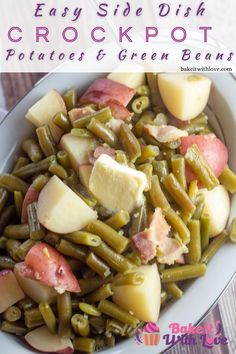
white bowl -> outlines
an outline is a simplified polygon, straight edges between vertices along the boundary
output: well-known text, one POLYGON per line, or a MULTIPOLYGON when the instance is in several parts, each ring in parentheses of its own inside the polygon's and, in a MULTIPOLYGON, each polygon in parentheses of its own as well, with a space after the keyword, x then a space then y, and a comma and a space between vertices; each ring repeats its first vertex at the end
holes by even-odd
MULTIPOLYGON (((174 322, 178 322, 182 325, 186 325, 190 323, 195 324, 199 322, 207 313, 225 289, 234 275, 236 267, 236 259, 235 255, 236 247, 233 243, 226 243, 211 261, 207 268, 207 272, 205 276, 192 282, 187 286, 183 297, 177 302, 172 304, 163 311, 158 322, 162 336, 170 332, 169 325, 174 322)), ((24 118, 27 109, 38 99, 52 89, 55 88, 62 92, 71 87, 77 87, 80 95, 82 94, 88 85, 96 78, 101 76, 101 74, 73 73, 54 73, 49 75, 38 83, 9 113, 5 118, 0 125, 0 140, 1 144, 0 155, 0 172, 5 172, 10 171, 22 141, 31 134, 33 127, 24 118)), ((235 98, 236 82, 235 78, 229 74, 212 74, 208 76, 213 80, 213 87, 207 111, 209 115, 211 123, 220 137, 225 140, 229 150, 230 159, 229 163, 232 169, 236 172, 236 160, 234 156, 236 149, 236 102, 235 98)), ((154 353, 160 353, 167 348, 162 339, 158 347, 138 346, 133 339, 125 340, 114 347, 105 351, 107 354, 111 353, 124 354, 137 352, 141 354, 154 353)), ((1 353, 5 353, 26 354, 34 352, 16 337, 0 332, 1 353)), ((232 197, 231 219, 236 213, 236 197, 232 197)))

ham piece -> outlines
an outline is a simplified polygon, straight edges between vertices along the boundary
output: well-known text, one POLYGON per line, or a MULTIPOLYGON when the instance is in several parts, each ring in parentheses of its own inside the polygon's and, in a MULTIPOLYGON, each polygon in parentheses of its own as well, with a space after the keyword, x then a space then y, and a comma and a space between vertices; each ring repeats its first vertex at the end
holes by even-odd
POLYGON ((131 237, 135 247, 139 252, 144 262, 146 263, 153 259, 157 255, 156 251, 158 246, 158 259, 159 263, 174 264, 177 259, 178 261, 182 254, 187 253, 188 251, 187 247, 177 240, 172 238, 168 237, 170 231, 170 227, 166 221, 164 217, 160 208, 156 208, 151 220, 149 228, 131 237))
POLYGON ((156 126, 154 125, 148 124, 144 126, 144 131, 146 132, 157 140, 158 142, 163 143, 168 143, 179 139, 188 136, 187 132, 177 128, 173 126, 167 125, 156 126))

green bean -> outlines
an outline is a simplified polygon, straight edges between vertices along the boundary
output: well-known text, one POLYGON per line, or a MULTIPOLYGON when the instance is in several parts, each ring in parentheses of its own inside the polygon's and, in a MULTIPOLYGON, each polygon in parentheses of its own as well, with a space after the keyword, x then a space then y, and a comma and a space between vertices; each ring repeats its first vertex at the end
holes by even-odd
POLYGON ((98 277, 95 277, 87 279, 79 279, 78 281, 80 285, 81 291, 78 295, 79 296, 83 296, 94 291, 100 287, 104 284, 109 283, 113 277, 111 275, 104 279, 103 279, 97 276, 98 277))
POLYGON ((140 96, 149 96, 150 94, 150 90, 148 86, 146 85, 143 85, 139 86, 136 90, 136 94, 140 96))
POLYGON ((69 292, 65 292, 62 294, 58 294, 57 297, 57 308, 59 321, 58 326, 58 335, 61 337, 70 337, 71 333, 71 323, 72 311, 71 296, 69 292))
POLYGON ((93 253, 92 252, 87 256, 86 260, 86 264, 93 270, 103 278, 105 278, 111 274, 111 272, 110 268, 93 253))
POLYGON ((116 160, 118 163, 128 165, 128 160, 126 155, 124 151, 120 150, 116 150, 116 160))
POLYGON ((31 298, 27 297, 18 302, 18 305, 20 309, 24 311, 29 310, 33 308, 36 308, 37 306, 37 305, 31 298))
POLYGON ((50 305, 46 302, 41 302, 39 305, 39 310, 49 331, 52 333, 56 333, 57 331, 57 323, 56 318, 54 314, 50 305))
POLYGON ((79 351, 87 353, 93 353, 95 350, 95 339, 87 337, 80 338, 78 337, 76 338, 74 338, 72 342, 73 342, 73 346, 76 351, 79 351))
POLYGON ((64 100, 68 113, 71 110, 76 107, 77 102, 78 98, 77 92, 75 88, 72 88, 65 92, 64 96, 63 94, 63 100, 64 100))
POLYGON ((114 319, 107 319, 106 328, 106 332, 109 333, 114 333, 116 335, 125 336, 125 335, 128 325, 114 319))
POLYGON ((71 130, 71 134, 78 137, 83 138, 93 138, 94 136, 95 135, 86 129, 82 128, 75 128, 71 130))
POLYGON ((113 291, 111 285, 111 284, 107 283, 109 284, 104 284, 99 288, 86 297, 86 301, 90 303, 95 303, 108 298, 109 297, 113 295, 113 291))
MULTIPOLYGON (((175 150, 179 148, 181 144, 181 139, 176 139, 176 140, 168 142, 167 142, 163 144, 165 148, 167 148, 171 150, 175 150)), ((171 164, 171 160, 174 154, 172 153, 171 153, 170 158, 170 162, 171 164)))
POLYGON ((188 244, 188 243, 190 239, 190 234, 189 230, 183 221, 177 214, 173 209, 169 209, 166 214, 165 216, 167 221, 171 226, 171 227, 175 229, 179 235, 181 239, 184 244, 188 244))
POLYGON ((6 321, 11 322, 15 322, 20 319, 22 314, 21 315, 21 311, 19 307, 15 306, 13 306, 9 307, 3 314, 3 317, 6 321))
POLYGON ((150 107, 150 100, 148 96, 140 96, 133 101, 131 106, 134 113, 139 114, 141 114, 150 107))
POLYGON ((65 168, 59 164, 58 164, 56 160, 54 160, 50 165, 48 170, 49 170, 50 174, 51 172, 52 174, 57 176, 62 179, 66 179, 68 176, 67 172, 65 168))
POLYGON ((232 242, 236 243, 236 218, 232 218, 234 219, 232 220, 229 228, 229 237, 232 242))
POLYGON ((21 224, 17 225, 9 225, 5 227, 4 231, 4 235, 9 238, 13 239, 22 240, 28 239, 30 235, 29 225, 27 224, 21 224))
POLYGON ((62 239, 58 245, 56 247, 58 251, 65 255, 79 260, 83 262, 87 261, 86 260, 87 254, 87 250, 82 247, 74 244, 66 240, 64 240, 62 239))
POLYGON ((201 113, 199 116, 194 119, 191 120, 187 125, 182 128, 183 130, 188 132, 189 135, 195 134, 199 134, 199 133, 204 131, 206 129, 208 122, 208 117, 204 114, 206 113, 201 113))
POLYGON ((227 164, 224 168, 224 169, 219 178, 221 184, 224 185, 227 190, 231 193, 235 193, 236 191, 236 174, 230 169, 228 165, 227 164))
POLYGON ((137 159, 136 163, 141 164, 146 162, 150 162, 156 157, 159 155, 160 151, 158 147, 159 146, 148 145, 141 147, 141 156, 137 159))
POLYGON ((153 112, 151 111, 145 111, 142 115, 138 120, 134 127, 134 131, 136 135, 136 136, 141 137, 143 135, 143 131, 145 124, 153 123, 152 122, 155 116, 153 112))
POLYGON ((105 332, 106 328, 106 319, 103 317, 93 317, 89 319, 89 324, 90 322, 91 327, 93 327, 98 334, 102 334, 101 333, 105 332))
POLYGON ((8 200, 9 195, 6 189, 2 188, 0 188, 0 213, 1 213, 5 206, 8 200))
POLYGON ((28 183, 25 182, 19 178, 13 175, 9 174, 4 174, 0 176, 0 187, 2 187, 6 189, 8 191, 14 193, 15 191, 19 191, 23 193, 25 195, 29 187, 28 183))
POLYGON ((105 244, 107 243, 102 242, 99 246, 95 247, 93 247, 93 252, 101 258, 111 267, 117 271, 122 273, 129 270, 129 269, 133 268, 133 264, 128 261, 124 256, 113 251, 110 247, 105 244))
POLYGON ((205 251, 209 244, 210 226, 210 218, 208 214, 203 214, 200 220, 201 230, 200 228, 201 234, 201 246, 202 252, 205 251))
POLYGON ((99 335, 95 337, 95 349, 96 351, 100 351, 106 347, 105 340, 106 337, 102 335, 99 335))
POLYGON ((22 324, 16 323, 12 323, 7 321, 3 321, 1 324, 1 325, 0 329, 5 332, 14 334, 18 336, 22 336, 26 334, 28 332, 27 328, 25 328, 22 324))
POLYGON ((43 157, 42 151, 38 143, 33 139, 28 139, 24 141, 22 145, 22 150, 28 155, 29 159, 33 162, 39 162, 43 157))
POLYGON ((201 241, 200 228, 200 224, 199 220, 190 220, 187 225, 190 231, 190 241, 188 245, 188 249, 189 251, 187 255, 186 256, 187 262, 190 264, 197 264, 199 261, 201 257, 201 241))
POLYGON ((115 340, 116 340, 114 335, 110 335, 112 336, 106 337, 104 338, 105 342, 105 345, 108 347, 114 347, 115 345, 115 340))
POLYGON ((28 158, 24 157, 19 157, 17 160, 15 165, 12 171, 13 175, 14 173, 14 172, 22 167, 23 167, 30 163, 30 160, 28 158))
POLYGON ((71 320, 71 324, 75 334, 76 334, 82 337, 86 337, 89 336, 90 332, 90 327, 89 322, 87 318, 80 314, 76 314, 72 316, 71 320))
POLYGON ((0 215, 0 234, 2 233, 4 229, 11 221, 14 218, 15 214, 15 207, 11 205, 12 206, 5 207, 0 215))
POLYGON ((122 124, 120 128, 120 133, 119 131, 120 136, 120 140, 121 144, 128 155, 129 158, 131 162, 135 162, 141 155, 141 147, 138 140, 133 133, 127 124, 122 124))
POLYGON ((144 190, 145 191, 149 191, 151 187, 151 181, 153 173, 153 167, 151 163, 144 163, 146 164, 139 165, 137 166, 137 170, 141 171, 146 175, 147 181, 146 186, 144 190))
POLYGON ((127 225, 130 221, 130 216, 128 212, 123 210, 121 210, 113 215, 108 219, 105 222, 107 225, 116 230, 118 230, 127 225))
POLYGON ((86 303, 82 302, 80 302, 79 307, 81 311, 88 315, 96 317, 100 317, 101 316, 101 312, 96 308, 96 306, 86 303))
POLYGON ((124 274, 119 274, 115 277, 114 278, 112 284, 113 287, 117 286, 126 285, 130 285, 135 286, 140 285, 143 283, 144 279, 144 274, 141 272, 132 272, 124 274))
POLYGON ((20 247, 21 243, 17 240, 12 239, 8 239, 5 246, 6 249, 11 258, 15 261, 19 261, 20 260, 17 254, 17 249, 20 247))
POLYGON ((219 183, 218 179, 217 178, 212 171, 208 164, 205 160, 197 145, 193 144, 187 151, 185 158, 187 162, 198 177, 201 182, 210 190, 216 187, 219 183))
POLYGON ((66 151, 62 150, 60 150, 57 154, 57 159, 60 165, 67 169, 71 166, 70 161, 69 155, 66 151))
POLYGON ((155 73, 146 73, 147 80, 150 91, 151 100, 152 106, 154 112, 157 113, 161 111, 165 112, 165 110, 166 110, 160 95, 158 88, 157 78, 157 74, 155 73))
POLYGON ((205 206, 205 201, 203 196, 200 197, 202 198, 197 198, 195 202, 196 206, 196 209, 193 215, 192 216, 193 219, 198 220, 200 219, 203 213, 205 206))
POLYGON ((6 241, 9 239, 3 235, 3 236, 0 237, 0 247, 1 249, 5 249, 6 241))
POLYGON ((209 262, 220 248, 226 241, 228 237, 228 235, 226 231, 223 231, 221 234, 213 239, 203 253, 201 258, 200 261, 201 263, 208 264, 209 262))
MULTIPOLYGON (((37 174, 42 174, 48 171, 48 169, 52 161, 56 159, 55 155, 51 155, 53 156, 50 156, 37 163, 31 163, 19 169, 14 172, 14 175, 23 179, 27 179, 37 174)), ((27 184, 27 188, 28 190, 28 186, 27 184)))
POLYGON ((153 161, 152 165, 153 163, 154 174, 157 174, 158 177, 161 182, 169 175, 169 168, 168 164, 166 160, 161 160, 159 161, 153 161))
POLYGON ((23 202, 23 196, 22 192, 16 191, 14 193, 14 201, 16 212, 17 215, 20 220, 21 217, 22 208, 23 202))
POLYGON ((115 148, 118 146, 118 140, 116 134, 109 128, 103 123, 102 123, 95 119, 92 119, 87 126, 87 129, 103 141, 112 147, 115 148))
POLYGON ((136 251, 133 251, 133 252, 125 254, 125 257, 133 264, 138 267, 140 267, 142 265, 142 261, 139 255, 136 251))
POLYGON ((37 242, 31 239, 28 239, 22 243, 18 248, 16 251, 16 255, 17 255, 19 259, 23 261, 25 258, 28 252, 36 243, 37 242))
POLYGON ((13 269, 15 265, 15 264, 14 260, 6 256, 2 256, 1 254, 0 259, 0 269, 13 269))
POLYGON ((49 232, 45 235, 44 240, 44 241, 53 246, 56 248, 56 246, 60 243, 61 237, 60 235, 59 237, 59 234, 51 232, 49 232))
POLYGON ((28 220, 29 225, 30 237, 32 240, 37 241, 42 240, 45 235, 45 230, 42 228, 37 216, 37 202, 32 202, 34 203, 29 204, 27 208, 28 220))
POLYGON ((178 286, 176 283, 172 282, 173 283, 167 283, 165 284, 165 288, 168 294, 170 295, 175 299, 180 299, 182 297, 183 293, 183 292, 178 286))
POLYGON ((129 242, 128 238, 127 238, 120 234, 115 230, 108 225, 98 220, 94 221, 92 221, 87 227, 88 231, 97 235, 105 242, 115 250, 116 252, 121 253, 127 248, 129 242))
POLYGON ((25 324, 27 328, 31 329, 37 327, 38 327, 44 324, 44 320, 38 308, 31 308, 33 309, 26 310, 24 313, 25 324))
POLYGON ((138 233, 143 230, 147 227, 147 208, 146 201, 144 201, 144 202, 141 206, 134 210, 134 211, 131 218, 131 224, 129 230, 129 235, 132 236, 138 233))
MULTIPOLYGON (((131 326, 127 326, 127 328, 125 332, 125 337, 130 338, 134 337, 134 336, 136 332, 137 328, 135 328, 131 326)), ((145 324, 142 322, 140 322, 138 327, 140 327, 145 324)))
POLYGON ((135 327, 139 324, 139 320, 137 318, 110 301, 106 300, 101 300, 98 306, 99 311, 121 322, 129 325, 135 327))
POLYGON ((168 123, 168 119, 166 114, 162 113, 158 113, 153 121, 154 125, 160 126, 165 125, 169 124, 168 123))
POLYGON ((64 113, 60 112, 58 112, 53 118, 53 123, 57 126, 65 133, 69 133, 72 127, 71 123, 68 117, 64 113))
POLYGON ((32 184, 32 187, 36 189, 39 193, 41 191, 48 182, 49 181, 49 177, 47 177, 43 175, 38 175, 34 180, 32 184))
POLYGON ((181 208, 187 212, 192 213, 194 212, 196 208, 194 204, 180 184, 172 172, 163 180, 163 183, 165 187, 175 201, 181 208))
POLYGON ((76 128, 84 128, 90 123, 92 119, 96 119, 96 121, 98 121, 102 123, 106 123, 110 121, 112 117, 112 115, 111 111, 109 107, 106 107, 88 116, 80 118, 77 120, 73 122, 73 127, 76 128))
POLYGON ((161 307, 162 307, 166 304, 168 296, 167 292, 165 291, 161 291, 161 307))
POLYGON ((197 264, 195 265, 184 265, 182 266, 165 269, 161 272, 161 279, 163 283, 170 283, 175 282, 182 281, 199 277, 204 275, 206 271, 206 267, 205 264, 197 264))
POLYGON ((94 208, 96 205, 97 204, 97 200, 93 197, 91 193, 90 193, 81 185, 77 183, 77 184, 68 183, 68 179, 67 178, 67 183, 70 188, 88 205, 92 208, 94 208))
POLYGON ((185 170, 186 168, 185 163, 185 159, 182 157, 176 156, 178 157, 174 157, 171 159, 172 171, 179 183, 185 191, 187 190, 187 186, 185 170))
POLYGON ((196 180, 192 180, 194 181, 190 181, 192 182, 190 183, 188 192, 190 199, 194 202, 197 196, 199 190, 198 187, 198 181, 196 180))
POLYGON ((163 192, 160 185, 159 179, 157 175, 154 175, 152 178, 152 182, 150 191, 149 192, 150 199, 154 208, 159 207, 161 208, 164 213, 165 213, 170 209, 170 205, 163 192))
POLYGON ((36 133, 38 138, 39 144, 45 156, 48 157, 55 154, 56 152, 55 142, 54 142, 50 129, 48 125, 44 125, 46 126, 42 126, 36 129, 36 133))
POLYGON ((95 247, 99 245, 101 242, 101 238, 98 236, 88 232, 84 231, 75 231, 75 232, 65 235, 64 237, 68 240, 76 244, 81 244, 87 246, 91 246, 95 247))

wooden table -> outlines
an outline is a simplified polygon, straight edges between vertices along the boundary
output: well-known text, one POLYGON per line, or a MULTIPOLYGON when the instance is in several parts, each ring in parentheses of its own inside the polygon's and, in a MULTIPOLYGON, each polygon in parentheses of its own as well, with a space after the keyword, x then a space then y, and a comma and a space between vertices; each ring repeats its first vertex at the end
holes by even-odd
MULTIPOLYGON (((202 323, 214 323, 218 320, 222 322, 224 335, 228 338, 229 345, 227 346, 220 345, 213 350, 203 349, 198 338, 199 345, 195 346, 183 346, 177 345, 168 351, 166 354, 201 354, 208 353, 221 354, 236 353, 236 277, 227 290, 220 299, 214 309, 210 312, 202 323)), ((9 74, 2 74, 2 82, 7 108, 9 109, 32 87, 35 82, 41 78, 44 74, 37 73, 15 74, 7 73, 9 74)), ((155 353, 154 349, 153 353, 155 353)))

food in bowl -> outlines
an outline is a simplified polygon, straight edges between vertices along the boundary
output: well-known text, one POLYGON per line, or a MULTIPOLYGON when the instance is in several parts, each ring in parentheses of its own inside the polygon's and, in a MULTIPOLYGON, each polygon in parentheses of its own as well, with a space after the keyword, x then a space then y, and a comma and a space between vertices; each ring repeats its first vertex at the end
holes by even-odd
POLYGON ((209 79, 200 75, 158 74, 117 75, 112 73, 108 77, 94 81, 78 100, 75 88, 61 96, 56 90, 52 90, 29 109, 25 117, 36 126, 36 135, 22 142, 22 154, 17 160, 12 172, 0 176, 1 198, 0 230, 3 235, 0 239, 0 309, 2 330, 24 337, 31 347, 44 352, 58 352, 71 353, 75 351, 90 352, 108 346, 112 346, 122 338, 133 336, 138 327, 147 322, 157 322, 161 306, 184 295, 181 282, 205 275, 207 264, 229 236, 235 242, 235 219, 231 226, 229 232, 225 231, 230 207, 228 192, 236 192, 236 177, 227 165, 228 155, 227 147, 213 132, 203 111, 208 100, 211 83, 209 79))

